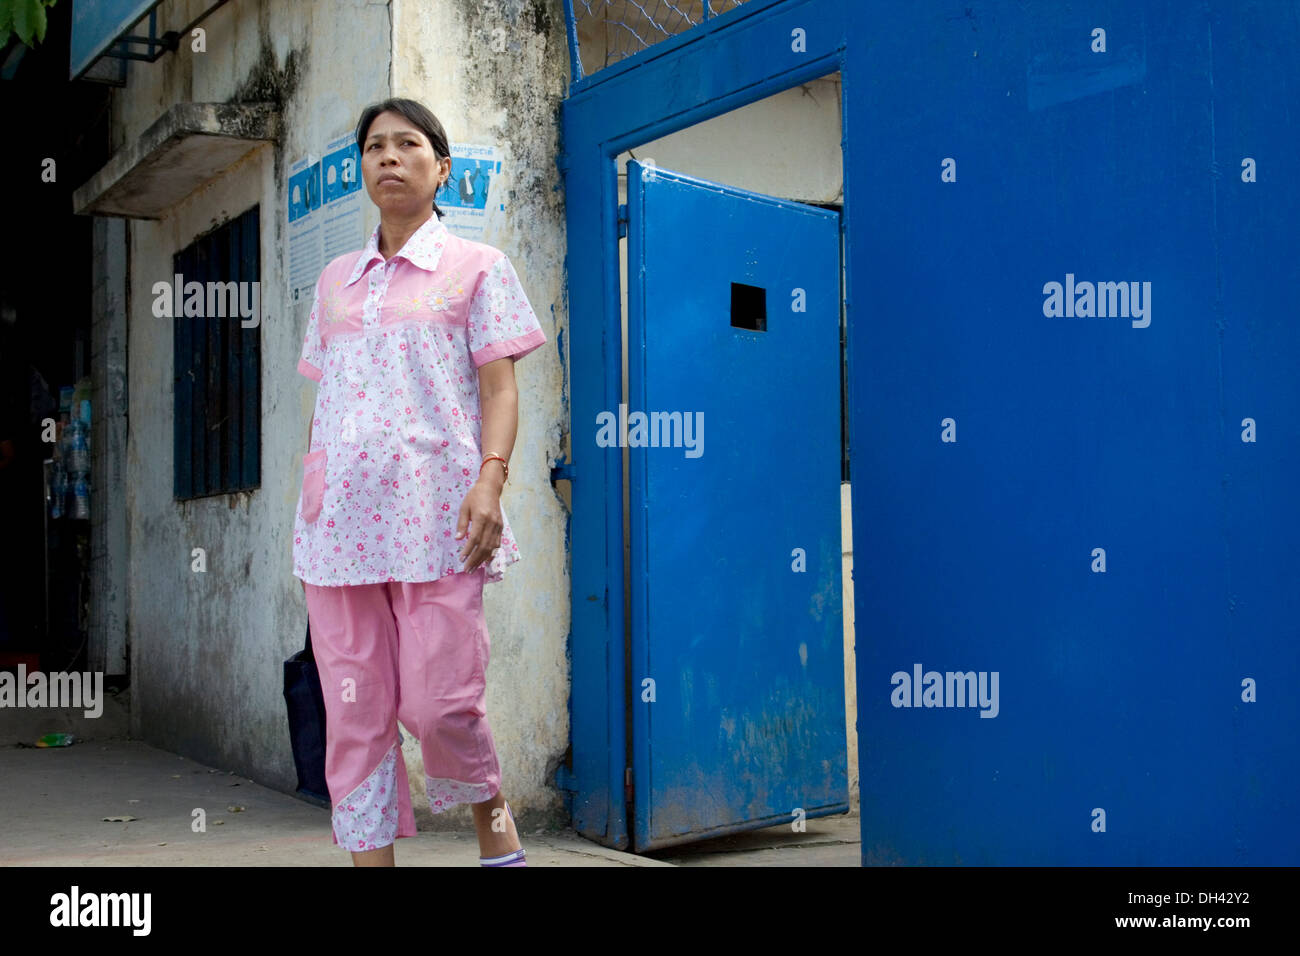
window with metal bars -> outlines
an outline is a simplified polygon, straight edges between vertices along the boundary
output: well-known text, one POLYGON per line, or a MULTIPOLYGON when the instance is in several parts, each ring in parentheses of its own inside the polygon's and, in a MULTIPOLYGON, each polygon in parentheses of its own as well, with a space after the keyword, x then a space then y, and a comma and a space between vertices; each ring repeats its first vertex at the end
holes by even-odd
MULTIPOLYGON (((173 309, 174 345, 174 496, 182 500, 253 489, 260 486, 260 314, 254 323, 222 305, 221 284, 234 283, 236 303, 249 283, 260 282, 259 207, 255 207, 198 239, 174 256, 174 281, 182 285, 176 301, 185 302, 184 287, 195 281, 205 289, 203 315, 185 315, 186 308, 173 309)), ((243 302, 252 298, 244 292, 243 302)))

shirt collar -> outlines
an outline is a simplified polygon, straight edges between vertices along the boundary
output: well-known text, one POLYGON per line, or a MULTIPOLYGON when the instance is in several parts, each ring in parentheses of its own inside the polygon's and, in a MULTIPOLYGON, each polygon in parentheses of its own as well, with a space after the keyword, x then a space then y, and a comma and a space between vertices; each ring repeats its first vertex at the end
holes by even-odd
MULTIPOLYGON (((393 258, 401 257, 421 268, 431 272, 436 269, 450 233, 435 212, 411 236, 393 258)), ((358 257, 353 272, 345 284, 349 286, 359 280, 376 260, 383 262, 383 257, 378 248, 380 229, 378 224, 372 232, 364 249, 358 257)))

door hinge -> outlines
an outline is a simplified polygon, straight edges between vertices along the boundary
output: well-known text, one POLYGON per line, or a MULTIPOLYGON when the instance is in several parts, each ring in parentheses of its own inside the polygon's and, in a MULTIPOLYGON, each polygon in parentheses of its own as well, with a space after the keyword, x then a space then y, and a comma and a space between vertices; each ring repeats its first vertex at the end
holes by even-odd
POLYGON ((628 224, 629 220, 628 207, 626 203, 618 205, 617 210, 618 236, 621 238, 627 235, 628 224))
POLYGON ((633 800, 633 771, 630 766, 625 768, 625 801, 630 802, 633 800))
POLYGON ((559 480, 566 480, 573 481, 576 473, 574 463, 566 459, 558 461, 550 468, 552 483, 559 480))

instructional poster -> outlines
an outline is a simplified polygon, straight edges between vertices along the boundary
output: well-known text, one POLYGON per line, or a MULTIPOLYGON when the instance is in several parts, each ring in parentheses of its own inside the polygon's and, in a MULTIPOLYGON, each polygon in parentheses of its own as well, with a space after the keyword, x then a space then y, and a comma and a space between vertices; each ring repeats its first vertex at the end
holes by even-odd
POLYGON ((298 302, 305 297, 309 302, 313 295, 316 282, 323 267, 323 241, 319 208, 321 204, 321 166, 319 160, 310 155, 290 165, 287 182, 288 250, 287 271, 292 302, 298 302))
POLYGON ((452 162, 451 173, 444 185, 436 194, 435 199, 444 214, 443 223, 458 237, 482 242, 488 209, 504 210, 503 196, 499 190, 493 192, 493 185, 501 172, 500 150, 495 146, 451 143, 450 147, 452 162))
POLYGON ((360 167, 360 156, 353 133, 348 132, 326 143, 321 164, 323 205, 321 209, 323 242, 323 265, 340 255, 361 249, 366 242, 362 205, 363 194, 360 167))

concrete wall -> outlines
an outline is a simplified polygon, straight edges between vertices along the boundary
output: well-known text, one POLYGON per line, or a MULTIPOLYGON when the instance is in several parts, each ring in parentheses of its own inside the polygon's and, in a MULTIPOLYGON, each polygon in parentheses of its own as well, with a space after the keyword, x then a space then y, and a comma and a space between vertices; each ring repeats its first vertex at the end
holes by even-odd
MULTIPOLYGON (((285 290, 284 179, 288 164, 354 124, 363 105, 387 95, 391 48, 389 8, 357 1, 307 4, 274 0, 223 5, 205 21, 207 52, 191 52, 188 42, 155 63, 131 63, 127 87, 113 97, 114 149, 127 145, 178 101, 279 102, 283 114, 282 140, 259 149, 198 190, 160 221, 130 223, 129 431, 125 499, 129 538, 130 641, 134 734, 150 742, 289 791, 296 785, 282 695, 282 661, 301 645, 306 618, 302 589, 291 570, 291 533, 315 388, 295 371, 310 303, 290 307, 285 290), (172 279, 172 254, 254 204, 261 204, 262 486, 251 494, 223 495, 184 503, 173 500, 173 366, 171 321, 152 316, 152 283, 172 279), (191 548, 207 549, 207 573, 191 572, 191 548)), ((207 3, 165 3, 159 12, 168 27, 191 21, 207 3)))
POLYGON ((128 578, 128 532, 125 509, 121 505, 129 484, 125 468, 128 427, 127 321, 128 317, 126 236, 127 226, 122 220, 96 219, 93 229, 92 326, 92 474, 91 541, 91 599, 88 667, 112 675, 127 674, 128 578))
MULTIPOLYGON (((492 181, 494 207, 499 194, 506 209, 488 211, 483 240, 510 255, 549 341, 515 367, 520 397, 519 428, 502 502, 517 537, 522 559, 507 572, 505 580, 485 589, 485 607, 491 643, 486 704, 502 766, 502 786, 522 826, 565 818, 553 775, 569 743, 568 694, 569 573, 566 541, 567 509, 549 481, 549 468, 561 455, 568 427, 563 368, 557 346, 567 334, 564 209, 556 158, 559 151, 558 109, 568 86, 568 60, 562 4, 510 0, 494 3, 393 0, 393 92, 425 103, 440 118, 451 142, 496 145, 503 153, 503 173, 492 181)), ((415 789, 423 787, 419 749, 409 740, 404 751, 415 789)), ((466 826, 469 811, 463 808, 434 818, 439 825, 466 826)))

